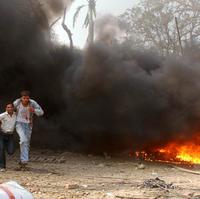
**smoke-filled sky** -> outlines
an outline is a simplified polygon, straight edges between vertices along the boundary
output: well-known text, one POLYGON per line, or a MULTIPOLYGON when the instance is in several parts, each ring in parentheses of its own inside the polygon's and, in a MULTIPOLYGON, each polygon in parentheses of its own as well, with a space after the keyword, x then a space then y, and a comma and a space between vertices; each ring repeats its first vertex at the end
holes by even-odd
POLYGON ((71 51, 65 46, 55 43, 51 39, 49 31, 49 16, 56 15, 62 10, 62 0, 49 0, 48 9, 42 9, 36 0, 32 1, 22 0, 17 1, 7 0, 0 0, 0 7, 0 106, 3 113, 6 102, 12 101, 19 96, 20 90, 25 89, 30 90, 33 98, 42 106, 45 112, 44 117, 35 120, 33 131, 32 144, 42 147, 57 148, 63 147, 72 150, 96 152, 125 150, 131 146, 142 149, 154 146, 160 146, 174 140, 183 141, 200 132, 200 72, 199 51, 194 49, 190 55, 185 54, 184 57, 162 57, 150 51, 140 51, 118 43, 108 41, 117 31, 115 19, 103 17, 99 22, 98 41, 84 49, 71 51), (52 2, 58 6, 52 8, 52 2), (105 28, 108 24, 110 23, 109 28, 105 28))
MULTIPOLYGON (((75 1, 70 8, 67 14, 66 22, 67 24, 70 28, 73 34, 73 38, 75 46, 82 48, 85 44, 87 37, 88 31, 84 28, 82 27, 84 22, 84 19, 86 15, 87 9, 85 8, 81 11, 75 27, 73 29, 73 16, 75 12, 77 7, 79 6, 87 3, 87 0, 75 0, 75 1)), ((137 0, 136 1, 130 0, 97 0, 96 8, 97 10, 97 18, 103 16, 101 15, 110 14, 117 16, 124 12, 127 9, 132 7, 139 1, 137 0)), ((66 33, 61 26, 61 21, 60 21, 55 25, 54 29, 60 42, 68 44, 69 42, 66 33)))

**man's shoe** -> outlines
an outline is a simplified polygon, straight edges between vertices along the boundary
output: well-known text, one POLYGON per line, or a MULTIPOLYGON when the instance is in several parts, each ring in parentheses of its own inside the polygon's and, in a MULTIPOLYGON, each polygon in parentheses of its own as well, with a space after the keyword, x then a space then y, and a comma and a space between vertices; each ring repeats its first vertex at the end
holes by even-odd
POLYGON ((29 163, 28 162, 24 162, 20 161, 19 164, 21 166, 25 166, 29 163))
POLYGON ((22 171, 27 171, 28 170, 27 165, 29 163, 25 162, 21 162, 20 160, 19 165, 19 170, 22 171))

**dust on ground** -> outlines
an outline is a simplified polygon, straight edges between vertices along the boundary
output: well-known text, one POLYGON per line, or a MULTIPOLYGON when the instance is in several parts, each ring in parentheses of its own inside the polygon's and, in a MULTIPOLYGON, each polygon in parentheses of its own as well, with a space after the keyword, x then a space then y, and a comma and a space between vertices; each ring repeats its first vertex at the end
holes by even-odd
MULTIPOLYGON (((19 153, 18 151, 14 156, 7 158, 7 171, 0 174, 0 181, 4 182, 12 180, 16 181, 30 191, 34 195, 35 199, 148 199, 164 199, 168 198, 173 199, 200 199, 200 186, 199 175, 179 170, 170 164, 163 163, 139 162, 133 159, 122 156, 116 157, 111 157, 107 155, 103 156, 84 155, 66 152, 55 152, 47 150, 36 150, 32 149, 31 154, 31 160, 29 166, 29 171, 16 171, 19 153)), ((200 168, 196 167, 196 171, 200 168)))

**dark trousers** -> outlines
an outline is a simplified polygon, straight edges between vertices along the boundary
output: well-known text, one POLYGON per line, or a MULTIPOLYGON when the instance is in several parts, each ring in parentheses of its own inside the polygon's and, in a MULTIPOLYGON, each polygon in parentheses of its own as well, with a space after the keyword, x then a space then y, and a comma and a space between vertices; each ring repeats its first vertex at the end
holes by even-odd
POLYGON ((6 152, 10 155, 12 155, 14 153, 15 149, 13 136, 12 134, 8 134, 0 132, 0 168, 6 168, 6 152))

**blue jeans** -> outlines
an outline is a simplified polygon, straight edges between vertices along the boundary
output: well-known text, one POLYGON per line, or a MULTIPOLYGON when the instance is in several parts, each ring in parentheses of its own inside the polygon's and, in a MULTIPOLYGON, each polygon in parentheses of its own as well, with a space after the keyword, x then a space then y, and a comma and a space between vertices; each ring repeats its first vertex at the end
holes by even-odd
POLYGON ((29 157, 30 143, 32 131, 32 127, 29 123, 17 122, 16 123, 16 130, 19 136, 20 140, 19 145, 20 143, 20 161, 23 162, 27 162, 29 161, 29 157))
POLYGON ((6 168, 6 156, 5 152, 6 154, 6 150, 8 154, 11 155, 13 154, 15 150, 14 143, 13 135, 8 134, 1 132, 0 133, 0 168, 6 168))

